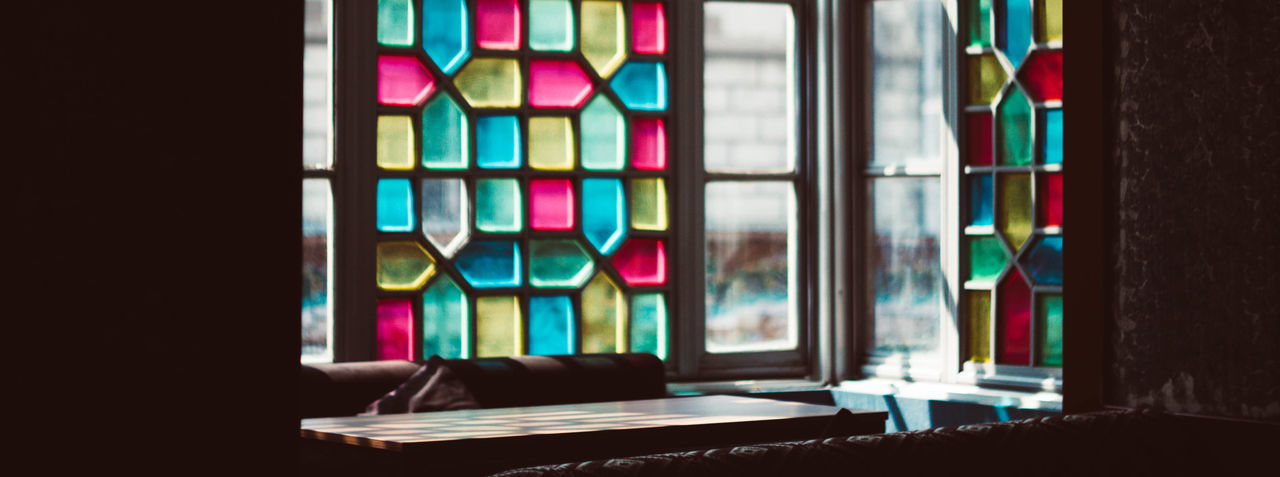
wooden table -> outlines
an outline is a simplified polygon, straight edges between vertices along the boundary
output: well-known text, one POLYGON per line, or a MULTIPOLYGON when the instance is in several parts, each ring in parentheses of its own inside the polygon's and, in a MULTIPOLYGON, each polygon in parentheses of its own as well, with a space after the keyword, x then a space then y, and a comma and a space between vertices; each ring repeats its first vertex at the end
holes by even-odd
POLYGON ((884 432, 885 411, 853 411, 836 419, 837 407, 746 397, 716 395, 645 400, 391 415, 303 419, 300 428, 303 463, 334 474, 357 472, 361 475, 480 475, 516 467, 748 444, 884 432))

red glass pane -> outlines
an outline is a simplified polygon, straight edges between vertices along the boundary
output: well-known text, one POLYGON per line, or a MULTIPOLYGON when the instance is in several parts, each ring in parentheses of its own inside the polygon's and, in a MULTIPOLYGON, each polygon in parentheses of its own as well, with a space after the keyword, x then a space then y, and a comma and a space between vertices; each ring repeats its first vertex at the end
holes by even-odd
POLYGON ((401 106, 412 106, 420 104, 431 94, 434 89, 433 79, 422 64, 413 56, 379 56, 378 61, 378 102, 382 104, 401 106))
POLYGON ((976 113, 966 115, 967 135, 968 165, 975 166, 988 166, 992 164, 993 149, 992 132, 992 115, 988 113, 976 113))
POLYGON ((636 169, 645 170, 663 170, 666 166, 666 135, 663 120, 656 118, 638 118, 633 121, 632 134, 632 163, 636 169))
POLYGON ((998 305, 999 341, 997 360, 998 364, 1029 365, 1030 355, 1031 292, 1027 284, 1016 268, 1012 268, 999 287, 998 305))
POLYGON ((665 53, 665 13, 661 3, 637 3, 633 5, 632 26, 632 41, 633 49, 636 53, 659 54, 665 53))
POLYGON ((571 230, 574 225, 574 195, 571 182, 567 179, 535 179, 530 181, 530 226, 536 230, 571 230))
POLYGON ((635 239, 627 242, 619 249, 612 261, 615 267, 629 285, 662 285, 666 282, 665 263, 665 249, 663 241, 650 239, 635 239))
POLYGON ((517 0, 476 0, 476 39, 478 47, 488 49, 517 50, 520 46, 520 12, 517 0))
POLYGON ((377 360, 405 360, 412 359, 412 328, 413 324, 412 305, 411 300, 399 299, 379 300, 377 307, 377 360))
POLYGON ((530 68, 529 104, 541 108, 580 107, 592 92, 592 84, 577 62, 570 60, 531 60, 530 68))
POLYGON ((1063 203, 1062 196, 1063 192, 1062 173, 1049 173, 1041 176, 1037 187, 1038 201, 1038 213, 1041 225, 1045 227, 1063 225, 1063 203))
POLYGON ((1044 50, 1035 52, 1031 55, 1019 74, 1022 83, 1035 102, 1062 101, 1063 91, 1062 50, 1044 50))

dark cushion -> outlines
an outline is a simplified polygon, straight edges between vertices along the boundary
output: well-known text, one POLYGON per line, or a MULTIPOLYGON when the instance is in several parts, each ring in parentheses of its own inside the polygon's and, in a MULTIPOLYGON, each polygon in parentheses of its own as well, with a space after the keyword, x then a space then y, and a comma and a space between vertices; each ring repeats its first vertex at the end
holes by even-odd
POLYGON ((423 366, 419 363, 401 360, 397 361, 383 361, 305 364, 300 366, 298 397, 300 418, 351 416, 363 411, 372 402, 400 385, 423 366))
POLYGON ((479 408, 479 404, 466 387, 439 356, 432 355, 422 367, 396 389, 388 393, 370 404, 361 415, 370 415, 393 414, 479 408))
POLYGON ((447 360, 448 365, 464 383, 483 408, 493 408, 660 398, 666 397, 664 364, 654 355, 646 353, 628 353, 624 354, 598 354, 559 356, 517 356, 505 358, 485 358, 466 360, 447 360))

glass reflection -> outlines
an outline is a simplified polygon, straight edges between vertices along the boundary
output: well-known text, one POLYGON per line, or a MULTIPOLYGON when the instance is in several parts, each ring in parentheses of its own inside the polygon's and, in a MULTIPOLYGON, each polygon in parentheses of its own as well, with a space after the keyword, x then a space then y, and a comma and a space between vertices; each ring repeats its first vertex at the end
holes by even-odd
POLYGON ((878 353, 916 354, 936 352, 939 344, 938 330, 941 280, 939 238, 939 179, 935 177, 921 178, 884 178, 871 181, 871 211, 873 234, 867 256, 872 278, 872 304, 874 320, 874 348, 878 353))
POLYGON ((940 166, 943 116, 942 75, 941 3, 933 0, 919 0, 900 2, 872 2, 872 109, 874 118, 872 122, 874 155, 870 166, 875 167, 922 165, 940 166))

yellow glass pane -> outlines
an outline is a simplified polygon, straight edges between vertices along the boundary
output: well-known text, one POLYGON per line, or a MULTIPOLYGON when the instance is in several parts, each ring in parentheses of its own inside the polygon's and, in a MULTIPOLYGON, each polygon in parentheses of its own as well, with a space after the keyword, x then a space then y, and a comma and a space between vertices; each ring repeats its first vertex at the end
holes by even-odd
POLYGON ((1036 20, 1037 24, 1036 28, 1037 42, 1063 41, 1062 18, 1062 0, 1037 0, 1036 11, 1036 20))
POLYGON ((529 121, 529 164, 531 168, 541 170, 572 170, 574 166, 574 138, 570 121, 568 117, 531 117, 529 121))
POLYGON ((416 242, 408 241, 378 242, 376 255, 377 283, 380 288, 386 290, 415 290, 421 287, 434 273, 435 261, 425 249, 416 242))
POLYGON ((632 226, 637 229, 644 230, 666 230, 668 226, 667 193, 665 187, 665 180, 661 178, 639 178, 631 180, 631 208, 632 226))
POLYGON ((602 272, 598 272, 583 290, 581 298, 582 314, 582 353, 603 353, 626 352, 627 306, 622 292, 615 283, 602 272))
POLYGON ((602 78, 609 78, 622 64, 625 58, 625 18, 622 3, 615 1, 606 1, 584 0, 581 4, 581 34, 580 42, 583 55, 602 78))
POLYGON ((984 363, 990 361, 990 343, 991 293, 987 291, 967 291, 968 305, 967 321, 968 325, 968 347, 969 359, 974 362, 984 363))
POLYGON ((968 55, 968 70, 969 90, 968 101, 969 105, 990 104, 1006 81, 1007 75, 995 56, 991 54, 968 55))
POLYGON ((518 296, 487 296, 476 298, 476 309, 477 357, 501 357, 522 354, 522 318, 518 296))
POLYGON ((383 169, 394 170, 412 170, 414 163, 414 138, 411 117, 402 115, 384 115, 378 117, 377 130, 377 152, 376 161, 378 166, 383 169))
POLYGON ((1017 252, 1031 234, 1033 226, 1033 215, 1031 195, 1031 178, 1029 174, 1023 173, 1012 173, 998 175, 999 185, 998 195, 997 226, 998 230, 1003 233, 1013 249, 1017 252))
POLYGON ((459 91, 471 106, 481 108, 508 107, 518 107, 521 103, 522 81, 518 62, 514 59, 478 58, 471 61, 458 73, 454 80, 459 91))

